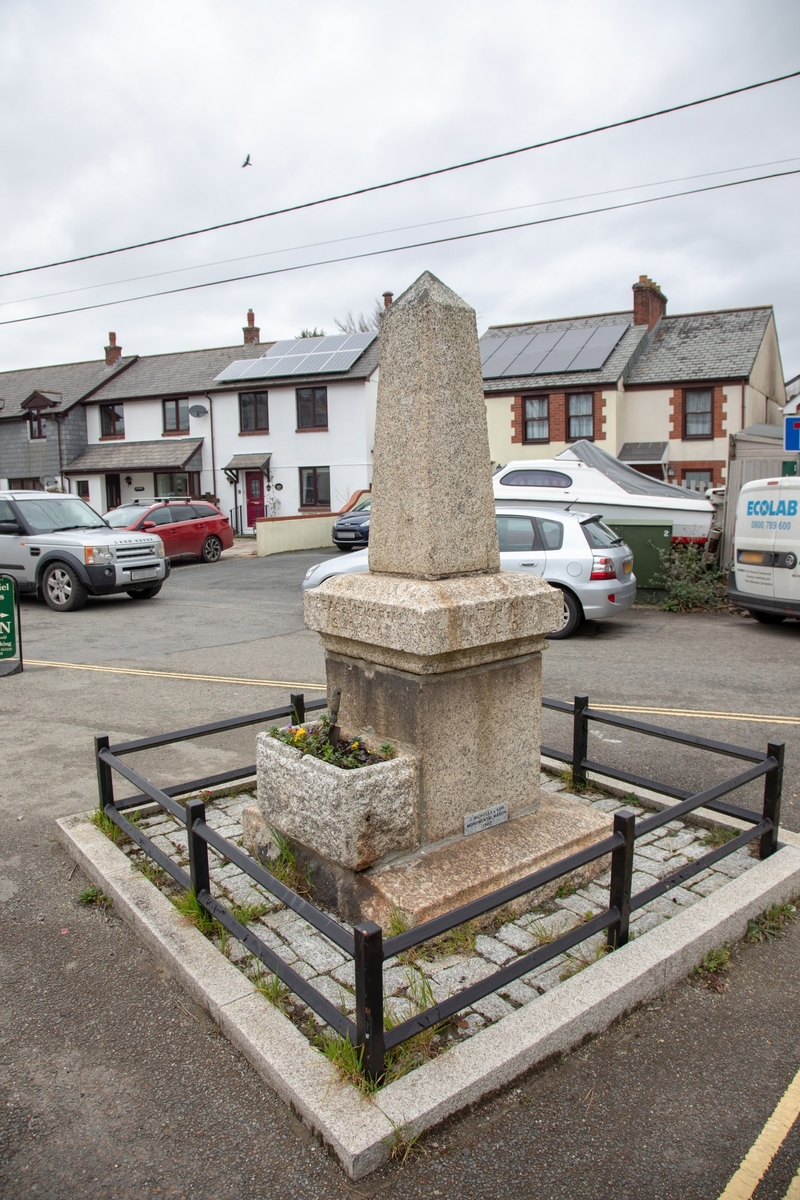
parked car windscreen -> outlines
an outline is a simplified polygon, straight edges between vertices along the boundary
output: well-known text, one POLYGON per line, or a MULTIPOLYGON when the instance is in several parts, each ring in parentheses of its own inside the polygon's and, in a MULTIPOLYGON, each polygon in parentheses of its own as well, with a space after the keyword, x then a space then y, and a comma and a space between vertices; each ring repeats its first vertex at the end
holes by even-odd
POLYGON ((139 506, 123 506, 108 512, 105 517, 108 524, 114 528, 119 528, 126 527, 134 523, 144 510, 139 506))
POLYGON ((596 519, 580 523, 588 543, 594 549, 600 549, 623 544, 623 539, 599 519, 596 519))
POLYGON ((59 530, 89 528, 106 528, 108 523, 78 497, 55 497, 51 498, 19 499, 16 504, 25 521, 34 533, 51 533, 59 530))
POLYGON ((361 512, 370 510, 371 506, 371 496, 367 496, 356 504, 349 512, 361 512))

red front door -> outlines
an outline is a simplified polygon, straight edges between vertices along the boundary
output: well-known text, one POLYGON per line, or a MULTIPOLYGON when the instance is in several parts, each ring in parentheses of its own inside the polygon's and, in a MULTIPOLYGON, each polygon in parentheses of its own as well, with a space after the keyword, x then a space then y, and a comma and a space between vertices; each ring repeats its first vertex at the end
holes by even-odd
POLYGON ((247 513, 247 526, 253 528, 256 518, 264 516, 264 477, 261 471, 246 471, 245 476, 245 482, 247 513))

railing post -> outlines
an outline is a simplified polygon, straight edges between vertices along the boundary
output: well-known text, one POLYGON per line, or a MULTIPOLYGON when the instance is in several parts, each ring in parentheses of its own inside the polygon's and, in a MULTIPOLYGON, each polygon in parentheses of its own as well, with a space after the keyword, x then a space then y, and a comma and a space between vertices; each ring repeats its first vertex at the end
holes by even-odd
POLYGON ((610 892, 609 906, 617 909, 620 915, 618 920, 607 929, 607 945, 613 950, 627 944, 629 937, 629 929, 631 909, 631 893, 635 839, 635 816, 625 810, 621 810, 614 814, 613 834, 622 834, 624 843, 612 852, 610 892))
POLYGON ((376 1082, 384 1073, 383 959, 382 932, 380 927, 369 920, 354 927, 355 954, 356 1045, 363 1048, 363 1066, 367 1077, 376 1082))
POLYGON ((768 857, 778 849, 778 834, 780 817, 785 750, 785 743, 768 743, 767 755, 777 760, 777 766, 768 771, 765 778, 762 816, 772 821, 772 829, 761 835, 759 850, 761 860, 768 857))
POLYGON ((583 788, 587 786, 587 777, 586 770, 583 764, 588 755, 588 720, 586 716, 586 711, 589 706, 589 697, 585 695, 574 696, 573 741, 572 778, 574 787, 583 788))
POLYGON ((290 701, 293 711, 292 723, 295 725, 303 725, 305 721, 305 710, 304 693, 298 694, 290 694, 290 701))
POLYGON ((99 757, 99 750, 109 748, 110 742, 108 735, 98 735, 94 737, 98 790, 98 806, 101 812, 105 811, 106 805, 114 805, 114 794, 113 775, 111 767, 99 757))
POLYGON ((205 821, 205 803, 199 799, 186 801, 185 813, 190 874, 193 889, 196 897, 203 891, 210 892, 210 879, 208 849, 207 842, 194 831, 194 821, 205 821))

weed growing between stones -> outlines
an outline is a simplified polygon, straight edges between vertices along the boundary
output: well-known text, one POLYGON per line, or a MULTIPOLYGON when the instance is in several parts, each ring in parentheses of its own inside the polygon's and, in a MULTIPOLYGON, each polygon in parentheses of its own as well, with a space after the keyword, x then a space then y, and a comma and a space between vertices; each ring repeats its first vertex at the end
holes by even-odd
POLYGON ((563 981, 570 978, 594 963, 600 961, 609 951, 608 945, 603 942, 594 947, 580 947, 574 950, 565 952, 568 962, 558 977, 563 981))
POLYGON ((90 818, 91 823, 102 833, 117 846, 122 846, 128 839, 127 834, 103 811, 96 809, 91 814, 90 818))
POLYGON ((269 1002, 285 1015, 287 1008, 287 1002, 289 995, 289 989, 275 973, 260 972, 253 979, 254 985, 269 1002))
POLYGON ((713 949, 706 954, 699 966, 694 968, 693 975, 702 985, 711 990, 719 992, 726 991, 730 983, 722 977, 728 970, 732 952, 727 941, 723 947, 713 949))
POLYGON ((161 889, 165 888, 170 882, 170 877, 164 869, 150 858, 144 857, 134 862, 135 867, 147 879, 157 887, 161 889))
POLYGON ((575 893, 577 889, 573 881, 567 881, 559 886, 555 894, 557 899, 566 899, 575 893))
POLYGON ((79 893, 78 898, 79 902, 86 906, 95 906, 102 910, 110 910, 113 906, 113 902, 111 898, 106 895, 97 887, 92 885, 85 888, 79 893))
POLYGON ((749 921, 745 937, 746 942, 754 943, 766 941, 770 943, 778 937, 786 924, 795 920, 797 916, 797 910, 795 904, 787 903, 773 905, 757 918, 749 921))
POLYGON ((715 826, 705 834, 703 838, 703 843, 711 848, 717 848, 723 845, 737 836, 740 831, 736 829, 730 829, 719 826, 715 826))
POLYGON ((399 1160, 402 1166, 412 1154, 422 1149, 419 1143, 423 1130, 413 1132, 407 1124, 398 1125, 387 1117, 392 1126, 393 1132, 390 1138, 384 1139, 384 1143, 390 1148, 392 1159, 399 1160))
POLYGON ((206 936, 218 931, 227 932, 210 915, 200 903, 193 889, 188 891, 181 891, 178 895, 171 897, 173 905, 184 916, 201 932, 206 936))
MULTIPOLYGON (((432 962, 439 958, 455 955, 469 955, 474 951, 477 929, 474 921, 468 921, 423 944, 411 948, 398 956, 398 962, 412 966, 419 961, 432 962)), ((410 927, 407 915, 400 909, 394 906, 390 915, 387 931, 387 937, 394 937, 408 931, 410 927)))
POLYGON ((310 866, 302 873, 289 838, 274 829, 270 829, 270 835, 278 853, 270 859, 268 869, 274 877, 300 895, 311 896, 311 870, 310 866))
POLYGON ((309 1038, 329 1061, 340 1079, 353 1085, 364 1095, 373 1095, 378 1089, 379 1083, 366 1078, 363 1067, 363 1048, 354 1046, 349 1040, 328 1029, 314 1032, 309 1038))
POLYGON ((233 917, 243 925, 248 925, 252 922, 257 920, 266 913, 268 909, 266 904, 256 904, 234 903, 230 905, 230 910, 233 917))
POLYGON ((378 752, 369 751, 358 739, 353 740, 341 739, 335 744, 330 741, 330 723, 326 716, 319 723, 312 725, 292 725, 282 729, 274 725, 269 731, 270 737, 299 749, 304 754, 309 754, 325 762, 343 769, 352 769, 390 760, 394 755, 394 748, 388 743, 384 743, 378 752))

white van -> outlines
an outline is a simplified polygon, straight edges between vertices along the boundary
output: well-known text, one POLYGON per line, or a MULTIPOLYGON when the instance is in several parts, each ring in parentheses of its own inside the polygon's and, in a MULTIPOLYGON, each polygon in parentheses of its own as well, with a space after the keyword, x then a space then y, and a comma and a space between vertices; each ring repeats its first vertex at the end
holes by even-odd
POLYGON ((728 593, 732 605, 748 610, 761 623, 775 623, 783 621, 787 616, 800 618, 800 477, 781 477, 748 482, 742 487, 738 501, 735 526, 733 562, 729 579, 728 593))

